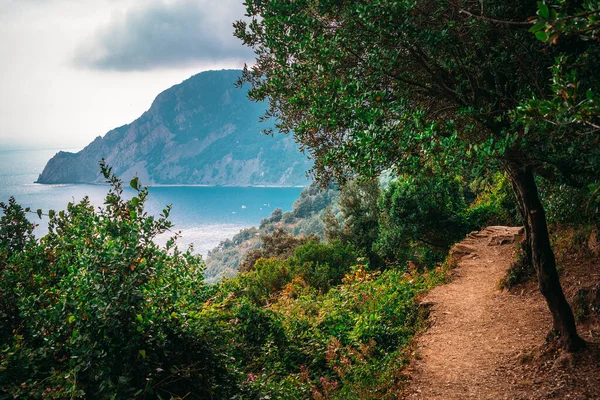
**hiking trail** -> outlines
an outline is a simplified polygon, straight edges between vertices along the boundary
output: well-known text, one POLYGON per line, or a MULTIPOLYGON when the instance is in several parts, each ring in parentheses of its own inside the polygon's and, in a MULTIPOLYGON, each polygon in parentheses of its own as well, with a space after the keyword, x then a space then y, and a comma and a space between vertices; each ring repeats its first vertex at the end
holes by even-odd
POLYGON ((499 284, 514 259, 514 242, 522 228, 515 227, 490 226, 478 232, 474 232, 453 248, 452 253, 460 258, 450 283, 436 287, 424 297, 422 303, 430 308, 430 326, 417 340, 416 360, 411 368, 412 382, 406 395, 410 399, 442 400, 463 399, 519 399, 532 398, 533 393, 523 393, 523 386, 510 366, 534 347, 542 343, 551 325, 551 317, 543 298, 539 293, 517 294, 499 290, 499 284))

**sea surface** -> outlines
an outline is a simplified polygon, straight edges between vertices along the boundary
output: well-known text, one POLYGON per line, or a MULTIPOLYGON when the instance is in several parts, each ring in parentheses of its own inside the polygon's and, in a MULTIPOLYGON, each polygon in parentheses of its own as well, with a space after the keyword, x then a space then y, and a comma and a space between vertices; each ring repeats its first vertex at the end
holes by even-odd
MULTIPOLYGON (((168 204, 172 204, 172 211, 169 219, 175 224, 173 231, 181 231, 181 237, 178 243, 184 247, 192 243, 196 252, 205 254, 225 239, 231 237, 243 228, 258 225, 261 219, 269 216, 276 207, 290 211, 294 201, 299 197, 302 188, 227 187, 178 186, 150 186, 147 210, 154 215, 158 215, 168 204)), ((46 213, 49 209, 58 210, 66 209, 67 203, 80 200, 87 195, 95 206, 101 206, 109 187, 102 185, 74 184, 44 185, 34 183, 43 169, 46 163, 58 150, 23 150, 9 151, 0 149, 0 201, 6 202, 10 196, 14 196, 18 203, 33 210, 41 209, 46 213)), ((40 237, 47 233, 47 219, 40 220, 37 215, 31 214, 30 219, 38 224, 35 230, 36 236, 40 237)), ((134 192, 127 186, 125 196, 132 196, 134 192)))

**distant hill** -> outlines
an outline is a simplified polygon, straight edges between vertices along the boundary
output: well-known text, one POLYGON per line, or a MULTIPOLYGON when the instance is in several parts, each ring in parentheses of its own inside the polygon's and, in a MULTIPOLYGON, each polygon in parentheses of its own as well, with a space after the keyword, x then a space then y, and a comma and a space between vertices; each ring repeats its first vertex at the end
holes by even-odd
POLYGON ((306 157, 300 153, 292 136, 281 135, 267 136, 260 131, 270 125, 259 123, 259 117, 265 112, 265 104, 255 103, 248 100, 244 89, 236 88, 234 84, 241 72, 236 70, 202 72, 166 90, 157 96, 149 110, 132 123, 112 130, 103 137, 98 137, 79 153, 59 152, 47 164, 38 179, 38 183, 88 183, 101 182, 98 163, 104 157, 116 174, 124 179, 128 179, 137 174, 144 184, 193 184, 239 186, 299 186, 309 183, 304 173, 312 166, 306 157))

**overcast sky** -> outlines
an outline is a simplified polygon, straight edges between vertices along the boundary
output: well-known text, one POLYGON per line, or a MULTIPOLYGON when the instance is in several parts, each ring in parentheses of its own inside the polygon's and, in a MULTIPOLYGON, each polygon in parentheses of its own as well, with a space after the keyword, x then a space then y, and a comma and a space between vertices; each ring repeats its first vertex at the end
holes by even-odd
POLYGON ((0 149, 15 147, 62 148, 80 148, 111 129, 133 121, 147 109, 157 94, 199 72, 210 69, 241 68, 245 62, 252 62, 252 53, 232 36, 232 23, 245 15, 241 0, 0 0, 0 149))

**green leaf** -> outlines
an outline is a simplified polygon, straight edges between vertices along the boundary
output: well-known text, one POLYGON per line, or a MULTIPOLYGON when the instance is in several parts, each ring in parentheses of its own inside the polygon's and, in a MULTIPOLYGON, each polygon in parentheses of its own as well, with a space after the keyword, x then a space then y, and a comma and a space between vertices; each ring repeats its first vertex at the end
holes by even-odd
POLYGON ((37 212, 38 217, 41 219, 42 217, 42 210, 40 209, 38 209, 37 212))
POLYGON ((146 357, 146 350, 139 350, 139 353, 142 357, 144 360, 146 357))
POLYGON ((139 204, 139 199, 137 197, 133 197, 131 200, 131 204, 135 207, 137 207, 139 204))
POLYGON ((587 99, 592 100, 594 97, 594 95, 591 89, 588 89, 586 92, 586 97, 587 99))
POLYGON ((137 314, 136 317, 137 321, 142 322, 143 322, 143 317, 139 314, 137 314))
POLYGON ((139 178, 136 176, 130 181, 130 185, 133 189, 138 190, 139 190, 139 178))
POLYGON ((542 2, 538 2, 538 10, 539 15, 543 18, 548 19, 549 15, 549 10, 548 6, 544 3, 542 2))
POLYGON ((535 35, 538 40, 546 42, 548 40, 549 36, 545 31, 539 31, 535 33, 535 35))
POLYGON ((547 26, 546 25, 545 23, 538 23, 534 25, 529 29, 529 32, 534 33, 543 29, 547 26))
POLYGON ((75 320, 75 316, 71 315, 68 318, 68 323, 72 324, 75 320))

